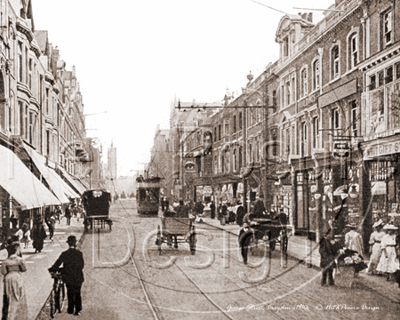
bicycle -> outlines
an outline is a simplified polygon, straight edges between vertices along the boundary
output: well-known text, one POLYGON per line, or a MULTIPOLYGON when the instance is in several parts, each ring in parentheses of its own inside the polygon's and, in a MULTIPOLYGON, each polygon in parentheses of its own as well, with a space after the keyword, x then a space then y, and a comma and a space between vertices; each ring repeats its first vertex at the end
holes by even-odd
POLYGON ((60 314, 64 305, 65 295, 65 286, 64 282, 62 278, 61 269, 55 272, 49 270, 51 276, 54 280, 53 287, 50 296, 50 314, 51 318, 55 318, 54 317, 57 312, 57 310, 60 314))

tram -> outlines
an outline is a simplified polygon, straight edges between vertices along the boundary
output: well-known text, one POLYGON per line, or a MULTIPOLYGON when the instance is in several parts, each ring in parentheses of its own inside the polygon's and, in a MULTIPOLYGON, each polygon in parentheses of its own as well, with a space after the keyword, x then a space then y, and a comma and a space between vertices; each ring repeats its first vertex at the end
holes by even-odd
POLYGON ((137 185, 136 197, 137 207, 137 212, 140 214, 149 214, 157 215, 159 210, 159 206, 160 182, 161 178, 157 177, 149 178, 146 179, 140 176, 136 179, 137 185))

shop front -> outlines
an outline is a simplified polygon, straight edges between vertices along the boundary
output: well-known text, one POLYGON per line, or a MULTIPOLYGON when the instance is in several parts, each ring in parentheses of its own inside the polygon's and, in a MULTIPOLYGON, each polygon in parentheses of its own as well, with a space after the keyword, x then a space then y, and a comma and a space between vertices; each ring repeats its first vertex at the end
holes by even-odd
POLYGON ((370 215, 368 223, 372 224, 381 218, 385 223, 394 223, 400 228, 399 214, 400 212, 400 169, 398 161, 400 153, 400 142, 396 141, 396 136, 392 136, 382 141, 375 141, 365 146, 364 155, 365 164, 368 174, 368 183, 366 187, 369 189, 371 196, 368 204, 370 215))

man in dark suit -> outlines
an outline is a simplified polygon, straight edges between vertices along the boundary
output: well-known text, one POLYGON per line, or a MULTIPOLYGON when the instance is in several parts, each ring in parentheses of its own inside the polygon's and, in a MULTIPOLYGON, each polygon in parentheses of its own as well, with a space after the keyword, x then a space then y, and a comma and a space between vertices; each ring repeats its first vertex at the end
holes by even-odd
POLYGON ((215 210, 216 208, 214 203, 212 200, 210 207, 210 215, 211 219, 215 219, 215 210))
POLYGON ((331 232, 321 239, 320 244, 319 251, 321 259, 320 262, 320 267, 323 268, 322 275, 321 284, 323 287, 326 283, 326 279, 328 276, 329 285, 334 285, 333 271, 336 266, 335 259, 340 249, 339 243, 332 243, 333 239, 333 233, 331 232))
POLYGON ((62 276, 67 288, 68 303, 68 307, 67 312, 70 314, 80 315, 82 309, 81 292, 82 283, 84 282, 83 267, 84 269, 84 261, 82 252, 76 249, 76 243, 77 241, 75 236, 72 235, 68 237, 67 243, 69 244, 69 249, 63 252, 54 264, 49 270, 51 272, 56 272, 63 263, 62 276))

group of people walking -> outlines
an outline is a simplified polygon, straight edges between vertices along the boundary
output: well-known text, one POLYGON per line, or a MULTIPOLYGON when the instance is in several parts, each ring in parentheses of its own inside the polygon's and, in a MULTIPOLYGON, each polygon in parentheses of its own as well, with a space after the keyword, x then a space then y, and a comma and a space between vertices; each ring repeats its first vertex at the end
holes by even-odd
POLYGON ((371 255, 368 267, 368 272, 371 274, 384 275, 389 280, 393 279, 394 274, 400 269, 399 260, 399 245, 397 237, 395 233, 398 228, 391 224, 384 225, 383 221, 379 219, 373 226, 375 231, 371 234, 369 243, 371 248, 371 255))
MULTIPOLYGON (((371 235, 369 243, 371 256, 368 265, 365 265, 369 274, 386 276, 387 280, 397 280, 394 275, 400 273, 399 254, 398 255, 399 244, 395 233, 398 228, 392 224, 385 224, 381 219, 373 225, 374 231, 371 235)), ((364 255, 363 238, 357 230, 357 224, 351 223, 345 226, 350 230, 345 233, 344 243, 340 240, 334 238, 334 232, 329 232, 326 236, 321 239, 319 250, 321 258, 320 268, 323 268, 322 275, 321 285, 325 285, 328 277, 328 285, 334 285, 333 272, 341 255, 343 255, 348 251, 356 254, 363 264, 364 255)), ((361 268, 355 268, 355 276, 357 276, 361 268)))

